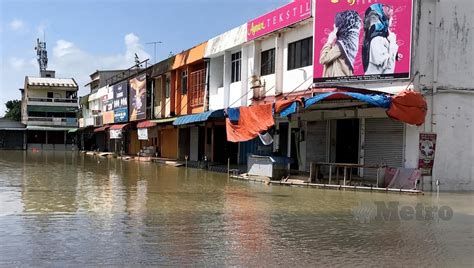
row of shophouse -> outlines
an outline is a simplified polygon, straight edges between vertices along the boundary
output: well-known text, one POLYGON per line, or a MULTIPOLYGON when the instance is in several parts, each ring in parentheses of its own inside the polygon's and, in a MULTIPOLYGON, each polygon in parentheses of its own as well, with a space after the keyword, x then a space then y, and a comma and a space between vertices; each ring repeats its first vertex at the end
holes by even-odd
MULTIPOLYGON (((278 155, 289 157, 289 168, 302 172, 309 172, 311 162, 327 162, 417 168, 428 158, 428 170, 425 183, 428 187, 440 179, 445 189, 460 190, 472 189, 474 150, 472 121, 474 95, 471 82, 474 67, 464 58, 472 58, 472 36, 463 41, 452 37, 459 18, 464 18, 464 25, 472 25, 472 19, 461 15, 469 9, 469 3, 428 0, 385 1, 394 10, 397 24, 391 30, 397 32, 397 67, 390 72, 375 74, 364 73, 364 56, 330 39, 335 16, 349 9, 357 11, 360 17, 360 28, 363 33, 365 11, 371 8, 377 13, 377 7, 369 1, 352 1, 296 0, 281 7, 175 55, 154 64, 143 62, 127 70, 98 71, 91 75, 90 94, 80 98, 81 116, 78 129, 72 129, 79 149, 105 151, 128 155, 145 155, 200 162, 246 164, 248 155, 278 155), (282 114, 274 108, 273 125, 265 130, 274 142, 267 143, 264 136, 238 142, 229 141, 227 121, 232 111, 239 111, 239 107, 251 107, 280 103, 289 103, 282 114), (422 95, 427 107, 422 122, 413 122, 403 117, 395 118, 387 112, 389 108, 386 104, 378 104, 374 99, 392 99, 407 90, 422 95), (339 44, 339 55, 344 54, 352 74, 341 77, 333 77, 324 74, 331 66, 324 62, 323 52, 325 45, 339 44)), ((359 169, 356 174, 363 177, 374 177, 374 171, 359 169)), ((458 28, 457 36, 467 35, 467 28, 458 28)), ((364 47, 361 33, 359 51, 364 47)))

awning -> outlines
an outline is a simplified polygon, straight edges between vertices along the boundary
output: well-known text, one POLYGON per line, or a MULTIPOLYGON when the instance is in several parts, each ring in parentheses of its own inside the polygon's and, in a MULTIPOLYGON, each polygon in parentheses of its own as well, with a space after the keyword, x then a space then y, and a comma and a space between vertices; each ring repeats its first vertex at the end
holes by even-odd
POLYGON ((174 122, 175 121, 177 117, 171 117, 169 118, 165 118, 161 119, 151 120, 151 122, 153 122, 157 124, 161 124, 174 122))
POLYGON ((110 128, 110 130, 121 130, 129 125, 127 122, 126 124, 122 124, 112 125, 110 128))
POLYGON ((27 130, 31 130, 46 131, 68 131, 75 128, 62 127, 58 127, 40 126, 31 126, 31 125, 26 127, 27 130))
POLYGON ((74 133, 78 131, 78 128, 76 128, 68 130, 68 133, 74 133))
POLYGON ((137 124, 137 128, 147 128, 156 126, 156 123, 149 120, 145 120, 147 121, 142 121, 137 124))
POLYGON ((108 125, 107 125, 94 129, 95 134, 96 133, 99 132, 103 132, 107 130, 110 126, 108 125))
POLYGON ((211 111, 203 112, 205 113, 195 114, 178 117, 172 124, 176 126, 189 124, 203 122, 207 121, 210 118, 224 118, 224 112, 222 108, 221 110, 211 111))

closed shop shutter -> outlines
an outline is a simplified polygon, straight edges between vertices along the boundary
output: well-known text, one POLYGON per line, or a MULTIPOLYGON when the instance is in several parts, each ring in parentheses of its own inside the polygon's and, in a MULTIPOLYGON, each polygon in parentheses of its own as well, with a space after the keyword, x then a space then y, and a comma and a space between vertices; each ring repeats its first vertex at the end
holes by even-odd
POLYGON ((311 162, 327 162, 327 121, 311 121, 307 123, 306 146, 306 165, 305 170, 309 172, 311 162))
MULTIPOLYGON (((364 163, 367 165, 385 164, 394 167, 403 167, 403 152, 404 130, 404 124, 387 118, 376 119, 366 119, 365 132, 365 152, 364 163)), ((370 179, 376 179, 377 174, 375 169, 366 169, 364 172, 364 177, 370 179)))

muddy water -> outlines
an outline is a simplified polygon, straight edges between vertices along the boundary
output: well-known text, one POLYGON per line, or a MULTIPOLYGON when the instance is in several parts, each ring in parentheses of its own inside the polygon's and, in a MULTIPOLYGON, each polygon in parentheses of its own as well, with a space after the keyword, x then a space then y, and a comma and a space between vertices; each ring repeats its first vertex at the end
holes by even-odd
POLYGON ((335 265, 360 266, 371 265, 448 266, 472 266, 474 262, 474 194, 445 194, 420 196, 309 189, 266 185, 228 180, 226 175, 191 169, 178 168, 156 164, 131 162, 67 153, 43 153, 0 151, 0 265, 122 265, 244 265, 284 266, 335 265), (430 219, 411 217, 398 218, 383 214, 371 218, 375 204, 390 205, 392 201, 399 202, 399 207, 409 211, 417 206, 428 207, 447 207, 453 211, 452 217, 445 213, 441 219, 437 213, 430 219))

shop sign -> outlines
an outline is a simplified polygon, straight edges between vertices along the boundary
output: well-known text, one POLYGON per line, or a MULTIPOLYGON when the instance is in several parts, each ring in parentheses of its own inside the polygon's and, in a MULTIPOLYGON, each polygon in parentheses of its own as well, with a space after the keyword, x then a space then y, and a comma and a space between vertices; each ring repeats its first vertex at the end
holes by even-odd
POLYGON ((138 136, 138 140, 148 140, 148 128, 138 128, 138 132, 137 130, 138 136))
POLYGON ((110 137, 110 139, 121 139, 122 137, 122 130, 120 129, 110 129, 109 133, 110 137))
POLYGON ((313 47, 313 78, 315 83, 322 82, 343 82, 410 78, 412 23, 412 11, 413 5, 412 0, 384 0, 380 1, 338 0, 315 0, 313 47))
POLYGON ((142 74, 130 80, 130 92, 129 96, 130 110, 131 108, 130 115, 130 121, 134 121, 146 119, 146 75, 142 74))
POLYGON ((422 175, 431 176, 435 158, 436 142, 437 135, 434 133, 420 133, 419 138, 419 158, 418 167, 421 171, 422 175))
POLYGON ((124 82, 117 84, 113 86, 113 98, 114 118, 114 123, 121 123, 128 122, 128 81, 124 81, 124 82))
POLYGON ((311 17, 311 0, 296 0, 288 4, 266 14, 250 21, 247 24, 247 40, 249 41, 270 33, 289 26, 296 23, 311 17))

